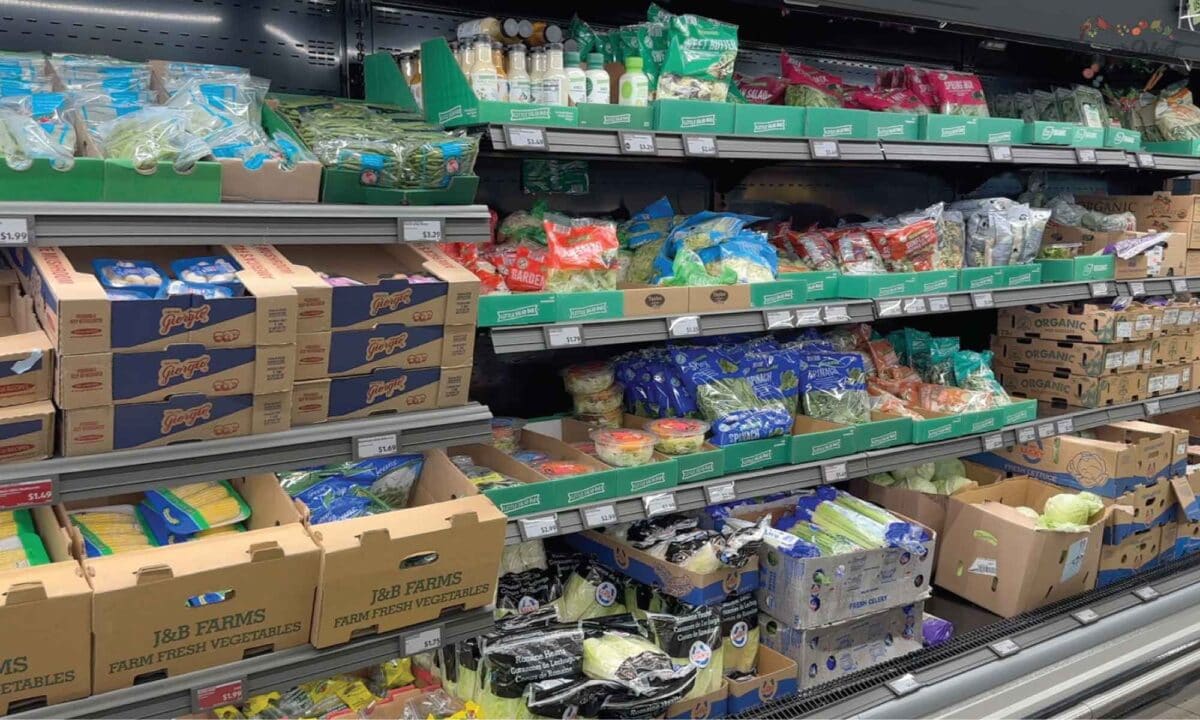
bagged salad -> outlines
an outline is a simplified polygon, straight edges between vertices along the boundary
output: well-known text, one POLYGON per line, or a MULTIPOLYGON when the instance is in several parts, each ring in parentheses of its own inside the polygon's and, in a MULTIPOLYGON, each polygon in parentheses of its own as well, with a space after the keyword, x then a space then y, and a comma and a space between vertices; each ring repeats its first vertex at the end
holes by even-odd
POLYGON ((843 81, 840 77, 807 65, 789 56, 786 51, 781 51, 781 72, 784 78, 789 84, 785 93, 785 104, 791 106, 833 108, 841 108, 843 103, 842 90, 843 81))
POLYGON ((797 385, 794 370, 774 361, 770 354, 751 352, 740 346, 716 347, 677 347, 671 353, 687 388, 693 393, 701 416, 712 424, 713 443, 721 445, 782 435, 790 431, 792 414, 785 394, 789 388, 793 394, 797 385))
POLYGON ((601 290, 616 290, 616 262, 619 246, 615 223, 587 218, 570 218, 549 212, 543 221, 548 247, 546 259, 547 272, 546 289, 555 292, 579 292, 601 290))
POLYGON ((671 16, 668 25, 668 48, 657 83, 656 94, 658 99, 673 98, 725 102, 738 51, 737 26, 701 16, 685 14, 671 16))

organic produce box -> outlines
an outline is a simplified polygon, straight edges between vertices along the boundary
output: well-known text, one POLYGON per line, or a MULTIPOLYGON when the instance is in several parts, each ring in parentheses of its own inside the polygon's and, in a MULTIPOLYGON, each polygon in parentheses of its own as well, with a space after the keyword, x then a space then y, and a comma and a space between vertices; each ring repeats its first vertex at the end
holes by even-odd
POLYGON ((796 663, 788 658, 764 645, 760 644, 756 664, 756 675, 746 679, 728 681, 729 693, 727 704, 728 715, 747 712, 773 701, 782 699, 795 694, 798 690, 796 663))
POLYGON ((44 704, 51 705, 88 696, 91 692, 92 590, 78 561, 71 555, 71 537, 58 523, 50 506, 29 509, 0 511, 0 547, 4 548, 0 562, 0 591, 6 599, 0 607, 0 624, 6 629, 0 635, 0 713, 9 715, 44 704))
MULTIPOLYGON (((192 343, 212 348, 295 343, 298 296, 288 283, 289 269, 274 263, 270 246, 228 245, 208 247, 161 246, 75 247, 34 246, 7 251, 27 291, 33 297, 36 313, 60 356, 136 350, 162 350, 175 343, 192 343), (146 262, 164 268, 204 256, 224 256, 240 265, 234 281, 246 295, 208 297, 192 293, 156 297, 133 290, 105 287, 93 267, 112 268, 129 273, 123 277, 114 273, 112 282, 128 287, 147 287, 144 274, 138 274, 146 262), (136 267, 121 268, 120 261, 137 259, 136 267)), ((154 282, 168 285, 171 279, 151 270, 154 282)))
POLYGON ((999 309, 997 322, 998 334, 1005 337, 1035 337, 1054 340, 1100 343, 1108 343, 1146 340, 1153 336, 1154 310, 1133 306, 1125 310, 1115 310, 1093 303, 1031 305, 999 309))
MULTIPOLYGON (((275 475, 265 474, 230 481, 229 486, 244 503, 244 532, 226 532, 156 548, 144 537, 145 549, 122 549, 93 522, 79 511, 114 510, 113 506, 136 506, 146 498, 142 493, 91 499, 54 506, 60 527, 70 529, 93 590, 93 693, 103 693, 157 677, 174 677, 208 667, 219 667, 241 660, 251 651, 255 654, 306 645, 310 636, 313 600, 321 569, 322 551, 309 536, 291 499, 283 492, 275 475)), ((207 520, 226 507, 215 503, 196 506, 207 520)))
POLYGON ((67 457, 123 450, 161 446, 183 442, 254 435, 287 430, 292 426, 293 395, 290 391, 264 395, 241 395, 214 397, 199 395, 177 395, 162 401, 92 407, 62 411, 60 452, 67 457))
POLYGON ((1137 220, 1137 229, 1146 230, 1163 227, 1170 223, 1191 223, 1194 219, 1194 206, 1198 196, 1190 195, 1173 195, 1167 192, 1157 192, 1151 195, 1107 195, 1081 196, 1076 199, 1083 206, 1106 214, 1131 213, 1137 220))
POLYGON ((1151 397, 1158 397, 1179 392, 1189 391, 1193 388, 1192 367, 1191 363, 1176 367, 1154 368, 1147 371, 1147 394, 1151 397))
POLYGON ((1053 498, 1065 494, 1078 498, 1073 491, 1021 476, 956 494, 949 501, 937 573, 937 585, 1005 618, 1090 590, 1095 586, 1101 550, 1102 530, 1108 511, 1096 500, 1092 514, 1075 512, 1075 501, 1061 515, 1077 521, 1074 525, 1061 524, 1052 531, 1038 528, 1047 518, 1061 523, 1060 513, 1054 512, 1062 502, 1053 498), (1027 508, 1040 517, 1038 521, 1017 508, 1027 508))
POLYGON ((507 519, 488 499, 475 495, 475 487, 441 450, 424 451, 419 477, 412 479, 406 508, 367 516, 313 524, 308 507, 298 502, 300 512, 324 556, 314 611, 312 645, 321 648, 342 643, 365 634, 385 632, 436 619, 449 608, 473 609, 493 602, 507 519))
POLYGON ((1127 579, 1156 565, 1160 556, 1163 533, 1162 527, 1154 527, 1130 535, 1117 544, 1106 544, 1101 548, 1096 584, 1098 589, 1127 579))
POLYGON ((433 245, 424 243, 403 243, 398 245, 292 245, 271 247, 272 261, 298 295, 299 313, 298 332, 306 334, 335 330, 370 329, 382 324, 403 324, 412 326, 475 325, 479 295, 479 279, 433 245), (395 273, 392 278, 379 276, 389 272, 395 273))
POLYGON ((294 384, 290 418, 292 425, 298 426, 337 420, 360 418, 390 412, 407 412, 438 407, 455 407, 466 403, 472 367, 432 368, 410 370, 383 368, 365 374, 299 381, 294 384))
POLYGON ((295 378, 297 346, 291 344, 250 347, 206 348, 202 345, 181 343, 162 350, 62 356, 55 383, 54 399, 59 409, 70 410, 107 405, 165 401, 172 396, 196 394, 214 397, 237 395, 264 395, 290 391, 295 378))
POLYGON ((924 603, 918 602, 816 628, 794 629, 766 614, 761 614, 759 618, 761 641, 765 646, 794 661, 797 665, 799 689, 804 690, 921 649, 921 625, 924 603))
POLYGON ((1012 367, 998 363, 995 368, 996 377, 1012 396, 1044 401, 1058 407, 1082 407, 1093 408, 1128 402, 1149 397, 1149 376, 1147 371, 1136 371, 1100 377, 1064 375, 1059 371, 1034 370, 1023 367, 1012 367))
POLYGON ((369 373, 380 368, 412 369, 467 366, 472 364, 476 330, 473 325, 449 326, 409 326, 401 324, 382 324, 368 329, 307 333, 298 334, 296 350, 296 380, 305 380, 369 373))
POLYGON ((32 403, 0 408, 0 463, 17 462, 44 459, 54 454, 55 444, 55 428, 56 410, 54 404, 49 401, 39 401, 32 403))
POLYGON ((1151 347, 1156 341, 1127 342, 1107 344, 1076 342, 1036 338, 992 336, 991 347, 997 365, 1041 371, 1066 376, 1083 376, 1097 378, 1135 371, 1150 363, 1151 347))

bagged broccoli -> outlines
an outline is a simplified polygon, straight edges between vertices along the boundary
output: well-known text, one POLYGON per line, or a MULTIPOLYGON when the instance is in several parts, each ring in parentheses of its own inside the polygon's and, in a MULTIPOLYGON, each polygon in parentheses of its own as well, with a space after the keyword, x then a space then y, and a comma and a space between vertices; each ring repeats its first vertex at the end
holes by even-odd
POLYGON ((725 674, 739 673, 744 674, 751 674, 755 673, 760 634, 758 624, 758 605, 753 593, 728 596, 720 606, 722 667, 725 674))
POLYGON ((619 246, 615 226, 612 222, 582 218, 571 219, 558 214, 548 214, 543 222, 547 238, 547 272, 546 289, 557 292, 577 292, 616 289, 616 262, 619 246))
POLYGON ((866 377, 861 355, 849 353, 830 353, 814 352, 801 355, 799 380, 804 412, 808 416, 832 422, 852 425, 871 421, 866 388, 866 377))

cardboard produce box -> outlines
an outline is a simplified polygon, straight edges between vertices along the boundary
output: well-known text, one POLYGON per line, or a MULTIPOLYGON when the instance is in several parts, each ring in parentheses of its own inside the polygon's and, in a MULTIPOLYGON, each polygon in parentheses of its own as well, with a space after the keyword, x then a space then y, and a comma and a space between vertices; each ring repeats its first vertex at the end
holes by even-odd
POLYGON ((1185 223, 1194 221, 1194 208, 1196 197, 1189 195, 1173 195, 1167 192, 1157 192, 1151 195, 1109 195, 1081 196, 1076 199, 1080 205, 1107 214, 1130 212, 1136 217, 1139 230, 1150 230, 1168 223, 1185 223))
POLYGON ((1122 421, 1092 429, 1098 439, 1123 443, 1140 448, 1143 460, 1143 471, 1147 485, 1187 475, 1188 432, 1184 429, 1143 421, 1122 421))
MULTIPOLYGON (((469 444, 447 448, 448 457, 469 456, 475 465, 495 471, 520 482, 520 486, 495 488, 480 493, 473 485, 471 494, 481 494, 487 497, 504 513, 510 517, 554 510, 565 507, 567 502, 565 495, 569 492, 577 492, 588 497, 598 493, 587 475, 550 480, 523 463, 490 445, 469 444)), ((579 453, 583 457, 571 456, 570 460, 586 463, 598 470, 604 467, 597 461, 579 453)), ((600 491, 604 490, 603 483, 599 483, 600 491)), ((564 459, 552 454, 553 459, 564 459)))
POLYGON ((1191 363, 1171 367, 1153 368, 1147 371, 1147 396, 1152 397, 1159 397, 1176 393, 1190 391, 1194 387, 1193 368, 1191 363))
POLYGON ((921 626, 924 602, 918 602, 816 628, 794 629, 763 613, 759 618, 761 643, 797 663, 799 689, 804 690, 921 649, 922 645, 921 626))
POLYGON ((1161 527, 1175 520, 1177 516, 1175 496, 1171 483, 1161 482, 1157 484, 1137 487, 1115 499, 1104 499, 1104 505, 1114 507, 1105 524, 1103 534, 1103 542, 1106 546, 1122 544, 1129 537, 1157 527, 1161 527))
POLYGON ((1152 341, 1114 343, 1108 344, 1077 342, 1037 338, 992 336, 991 347, 997 364, 1017 368, 1023 368, 1066 376, 1099 377, 1138 370, 1148 356, 1152 341))
POLYGON ((1071 435, 1059 435, 969 457, 974 462, 1017 475, 1026 475, 1063 488, 1089 491, 1106 498, 1116 498, 1142 485, 1153 484, 1154 471, 1147 472, 1147 464, 1142 447, 1157 448, 1160 442, 1153 438, 1138 438, 1129 443, 1079 437, 1071 435))
POLYGON ((54 454, 56 409, 51 401, 41 401, 29 404, 0 408, 0 463, 21 462, 48 458, 54 454))
POLYGON ((746 712, 770 702, 788 697, 797 693, 798 688, 796 663, 770 648, 760 644, 756 664, 756 676, 743 680, 728 680, 728 689, 727 712, 729 716, 746 712))
POLYGON ((26 291, 33 297, 36 313, 60 356, 118 351, 160 350, 177 343, 193 343, 213 348, 295 343, 298 298, 281 269, 269 262, 270 246, 228 245, 192 247, 163 245, 128 247, 70 247, 38 246, 8 250, 26 291), (173 260, 210 255, 229 255, 244 269, 236 273, 247 293, 241 297, 209 299, 192 294, 156 299, 110 301, 92 269, 92 259, 125 258, 153 261, 166 271, 173 260))
POLYGON ((62 411, 60 450, 64 456, 75 456, 122 450, 162 446, 189 441, 219 439, 288 430, 292 424, 292 392, 283 392, 265 395, 241 395, 218 397, 198 395, 176 395, 165 401, 102 406, 62 411))
POLYGON ((43 705, 51 705, 88 696, 91 690, 92 591, 78 561, 71 555, 71 537, 59 525, 50 506, 43 506, 30 510, 37 534, 43 541, 50 563, 41 565, 0 571, 0 596, 5 597, 0 609, 0 670, 0 713, 7 715, 43 705))
POLYGON ((1041 400, 1059 407, 1069 406, 1095 408, 1143 399, 1149 396, 1149 371, 1141 370, 1099 377, 1090 377, 1083 375, 1068 375, 1060 371, 1051 372, 997 364, 994 369, 997 378, 1005 389, 1013 396, 1041 400))
MULTIPOLYGON (((0 407, 19 405, 49 400, 52 395, 55 370, 55 352, 49 339, 41 329, 34 315, 32 301, 11 286, 10 290, 12 317, 0 317, 0 407)), ((0 296, 7 294, 0 290, 0 296)))
POLYGON ((196 394, 214 397, 237 395, 261 395, 290 391, 295 378, 296 345, 276 345, 230 348, 209 348, 196 344, 176 344, 162 350, 62 356, 54 385, 54 398, 58 408, 70 410, 107 405, 164 401, 178 394, 196 394))
POLYGON ((1194 249, 1196 246, 1189 242, 1189 248, 1186 253, 1185 262, 1185 275, 1189 277, 1200 276, 1200 249, 1194 249))
POLYGON ((1150 569, 1156 565, 1160 557, 1163 532, 1162 527, 1155 527, 1130 535, 1118 544, 1112 545, 1106 544, 1102 547, 1096 584, 1097 589, 1125 580, 1140 572, 1150 569))
POLYGON ((298 333, 314 333, 335 330, 368 329, 384 324, 403 324, 413 326, 476 325, 480 285, 478 278, 431 243, 403 243, 396 245, 298 245, 274 246, 270 250, 287 281, 297 291, 299 307, 298 333), (317 273, 349 278, 362 284, 334 287, 317 273), (432 275, 433 281, 409 282, 406 274, 432 275), (390 272, 399 277, 380 278, 390 272))
POLYGON ((1063 488, 1026 477, 1016 477, 953 496, 948 506, 942 553, 938 562, 937 585, 1003 617, 1010 617, 1091 589, 1095 586, 1101 548, 1102 532, 1107 510, 1094 514, 1086 532, 1049 532, 1037 530, 1032 519, 1017 511, 1016 507, 1027 506, 1041 513, 1048 498, 1064 492, 1063 488))
POLYGON ((712 718, 723 718, 728 717, 727 707, 728 695, 728 682, 724 681, 720 689, 695 698, 684 700, 676 703, 667 708, 665 716, 668 720, 706 720, 712 718))
POLYGON ((1057 304, 1003 308, 998 311, 997 332, 1004 337, 1032 337, 1056 340, 1097 343, 1109 343, 1148 340, 1153 336, 1154 311, 1135 307, 1120 311, 1089 303, 1067 305, 1057 304))
MULTIPOLYGON (((312 645, 321 648, 345 642, 356 637, 385 632, 433 620, 450 611, 484 607, 493 601, 507 519, 488 499, 474 494, 474 486, 440 449, 424 452, 424 466, 411 491, 409 507, 381 514, 309 526, 312 536, 324 551, 313 622, 312 645)), ((309 508, 297 502, 307 522, 309 508)))
MULTIPOLYGON (((581 453, 599 463, 602 469, 592 474, 581 476, 593 483, 605 485, 603 494, 596 487, 591 493, 583 494, 569 492, 566 499, 569 504, 579 504, 611 498, 670 490, 679 484, 679 465, 674 457, 654 451, 648 463, 639 466, 621 467, 608 464, 598 454, 581 453)), ((564 418, 527 423, 521 431, 521 445, 547 451, 560 449, 556 445, 567 444, 570 450, 578 450, 575 444, 592 443, 590 426, 572 418, 564 418)))
POLYGON ((293 427, 335 420, 353 419, 394 412, 407 412, 466 404, 472 367, 458 368, 433 368, 410 370, 383 368, 366 374, 301 381, 294 384, 290 418, 293 427))
MULTIPOLYGON (((219 667, 254 655, 308 644, 313 604, 320 573, 322 552, 308 534, 291 499, 282 490, 274 475, 266 474, 230 481, 251 509, 245 532, 221 534, 190 542, 99 557, 82 558, 93 590, 93 692, 97 694, 130 686, 145 680, 175 676, 209 667, 219 667), (192 600, 205 595, 207 603, 197 604, 192 600)), ((141 493, 68 503, 55 507, 61 527, 70 527, 67 511, 141 501, 141 493)), ((83 537, 73 528, 77 554, 82 557, 83 537)))
POLYGON ((408 326, 401 324, 385 324, 365 329, 299 334, 296 348, 296 380, 305 380, 363 374, 382 368, 410 369, 470 366, 473 361, 476 328, 472 325, 454 326, 408 326))

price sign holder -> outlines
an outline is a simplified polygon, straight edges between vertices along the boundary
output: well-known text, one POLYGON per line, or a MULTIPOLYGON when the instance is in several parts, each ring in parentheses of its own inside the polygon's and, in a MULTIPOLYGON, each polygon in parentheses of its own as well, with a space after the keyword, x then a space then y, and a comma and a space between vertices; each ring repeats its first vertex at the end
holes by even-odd
POLYGON ((1078 164, 1082 164, 1093 165, 1098 164, 1098 156, 1095 148, 1089 148, 1077 147, 1075 150, 1076 160, 1078 164))
POLYGON ((914 315, 925 314, 928 310, 928 306, 925 297, 909 297, 902 300, 903 313, 906 315, 914 315))
POLYGON ((932 296, 927 298, 929 312, 934 313, 950 312, 950 299, 946 296, 932 296))
POLYGON ((1009 637, 989 645, 989 649, 1000 658, 1005 658, 1013 655, 1020 651, 1020 646, 1009 637))
POLYGON ((399 444, 399 432, 358 438, 355 438, 353 448, 353 460, 359 460, 376 457, 394 455, 398 452, 399 444))
POLYGON ((718 157, 717 137, 710 135, 682 135, 684 156, 691 157, 713 158, 718 157))
POLYGON ((550 515, 532 518, 518 518, 518 524, 521 536, 525 540, 531 540, 556 535, 558 534, 558 530, 557 515, 550 515))
POLYGON ((795 314, 790 310, 767 310, 763 311, 765 328, 769 330, 778 329, 792 328, 796 327, 796 321, 795 314))
POLYGON ((511 150, 533 150, 548 151, 548 144, 544 128, 529 126, 513 126, 505 125, 503 129, 507 148, 511 150))
POLYGON ((410 219, 402 221, 402 237, 405 242, 443 242, 445 238, 444 231, 444 223, 442 219, 410 219))
POLYGON ((673 338, 682 337, 690 337, 700 335, 700 316, 692 315, 668 319, 667 323, 669 336, 673 338))
POLYGON ((49 477, 40 479, 9 484, 0 484, 0 510, 7 510, 51 504, 56 498, 57 477, 49 477))
POLYGON ((1038 425, 1037 430, 1038 436, 1043 439, 1051 437, 1055 435, 1056 431, 1054 423, 1046 423, 1044 424, 1038 425))
POLYGON ((1160 597, 1160 595, 1152 586, 1145 586, 1133 591, 1133 595, 1143 602, 1150 602, 1160 597))
POLYGON ((1150 400, 1144 403, 1144 411, 1147 418, 1152 418, 1158 416, 1162 412, 1160 400, 1150 400))
POLYGON ((705 486, 705 492, 708 503, 712 505, 721 503, 730 502, 736 499, 736 488, 733 480, 712 485, 705 486))
POLYGON ((796 325, 798 327, 814 326, 822 324, 822 317, 821 308, 815 307, 813 308, 802 308, 795 311, 796 325))
POLYGON ((921 687, 921 683, 910 672, 900 677, 887 682, 885 685, 892 693, 898 697, 902 697, 915 691, 921 687))
POLYGON ((810 139, 809 144, 810 154, 813 159, 820 159, 835 160, 840 159, 840 144, 838 140, 834 139, 810 139))
POLYGON ((983 437, 983 446, 985 451, 991 451, 999 449, 1004 446, 1004 442, 1002 434, 997 433, 983 437))
POLYGON ((1019 428, 1017 431, 1017 439, 1019 443, 1027 443, 1032 442, 1037 439, 1037 433, 1035 427, 1031 426, 1019 428))
POLYGON ((644 132, 618 131, 619 146, 622 154, 631 155, 657 155, 656 141, 654 133, 644 132))
POLYGON ((831 483, 843 481, 848 479, 848 472, 846 463, 839 463, 835 464, 821 466, 821 476, 824 483, 831 483))
POLYGON ((886 300, 875 300, 875 314, 877 318, 896 317, 902 315, 903 311, 903 302, 898 299, 890 299, 886 300))
POLYGON ((843 305, 832 305, 824 307, 823 312, 825 323, 847 323, 851 322, 851 318, 849 314, 847 306, 843 305))
POLYGON ((0 218, 0 246, 25 246, 34 244, 35 236, 35 222, 33 216, 5 216, 0 218))
POLYGON ((617 523, 618 519, 618 515, 614 505, 609 504, 587 508, 582 511, 584 524, 586 528, 591 529, 608 526, 617 523))
POLYGON ((1130 296, 1135 297, 1143 296, 1146 292, 1145 287, 1145 283, 1141 281, 1130 281, 1128 285, 1130 296))
POLYGON ((667 492, 642 497, 645 512, 648 518, 654 517, 676 511, 677 507, 674 493, 667 492))
POLYGON ((1100 615, 1090 608, 1086 608, 1071 614, 1071 616, 1082 625, 1089 625, 1100 619, 1100 615))
POLYGON ((191 692, 191 705, 194 713, 202 713, 227 705, 239 705, 244 702, 246 677, 242 677, 205 687, 193 688, 191 692))
POLYGON ((1105 297, 1112 294, 1112 290, 1108 282, 1095 282, 1090 284, 1090 293, 1092 298, 1101 297, 1105 297))
POLYGON ((1068 434, 1074 431, 1073 418, 1067 418, 1059 419, 1056 423, 1058 434, 1068 434))
POLYGON ((1013 162, 1012 147, 1007 145, 988 145, 990 161, 994 162, 1013 162))
POLYGON ((578 325, 564 326, 555 326, 551 325, 543 328, 547 348, 580 347, 583 345, 581 329, 578 325))
POLYGON ((402 654, 409 656, 441 648, 442 640, 442 630, 440 626, 421 631, 404 637, 402 654))
POLYGON ((994 307, 994 299, 991 292, 977 292, 971 294, 972 306, 976 309, 989 309, 994 307))
POLYGON ((1172 289, 1174 293, 1185 293, 1189 291, 1188 280, 1183 278, 1174 278, 1172 281, 1172 289))
POLYGON ((1144 153, 1137 153, 1136 158, 1138 167, 1144 169, 1152 169, 1156 168, 1156 163, 1155 156, 1151 153, 1144 153))

